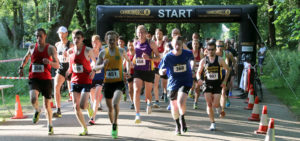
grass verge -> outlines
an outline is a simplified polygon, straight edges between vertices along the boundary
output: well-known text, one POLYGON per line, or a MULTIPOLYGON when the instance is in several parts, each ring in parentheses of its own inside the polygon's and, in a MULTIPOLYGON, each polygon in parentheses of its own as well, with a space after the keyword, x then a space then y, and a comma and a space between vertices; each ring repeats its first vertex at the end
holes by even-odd
MULTIPOLYGON (((289 88, 285 87, 277 87, 276 84, 278 82, 274 82, 274 79, 270 76, 261 76, 261 79, 265 87, 281 101, 286 105, 288 106, 288 107, 292 112, 296 116, 297 120, 300 120, 300 99, 296 99, 294 95, 289 88)), ((295 91, 298 98, 300 98, 300 89, 296 89, 295 91)))

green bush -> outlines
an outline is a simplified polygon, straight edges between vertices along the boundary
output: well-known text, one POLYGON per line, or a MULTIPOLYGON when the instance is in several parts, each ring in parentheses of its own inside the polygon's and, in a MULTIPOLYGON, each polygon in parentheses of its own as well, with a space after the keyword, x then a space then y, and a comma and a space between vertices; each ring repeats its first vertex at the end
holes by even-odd
POLYGON ((299 81, 300 83, 300 60, 299 62, 300 55, 298 52, 287 50, 269 50, 269 51, 265 60, 264 73, 272 78, 274 82, 273 85, 274 88, 288 87, 279 70, 276 64, 272 58, 271 53, 275 59, 276 60, 278 65, 281 69, 282 73, 290 84, 293 89, 295 89, 293 90, 300 89, 299 81))

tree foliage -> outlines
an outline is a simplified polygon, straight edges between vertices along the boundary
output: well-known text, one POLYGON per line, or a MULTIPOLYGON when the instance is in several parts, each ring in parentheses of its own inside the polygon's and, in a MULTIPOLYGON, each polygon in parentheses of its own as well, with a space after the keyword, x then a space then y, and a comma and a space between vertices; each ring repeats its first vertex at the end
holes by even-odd
MULTIPOLYGON (((82 29, 86 35, 86 39, 90 40, 91 35, 96 33, 96 5, 100 4, 109 5, 233 5, 254 4, 258 5, 258 16, 257 25, 265 42, 269 37, 268 24, 268 19, 266 18, 271 11, 274 11, 275 15, 273 24, 275 24, 277 45, 278 48, 284 47, 282 48, 296 49, 299 44, 300 34, 300 19, 299 2, 296 0, 274 0, 274 6, 268 6, 268 0, 217 0, 143 0, 70 0, 66 1, 62 0, 0 0, 0 21, 7 37, 12 43, 19 44, 17 46, 23 42, 34 42, 35 38, 33 35, 34 30, 40 27, 44 28, 50 32, 49 39, 51 43, 58 39, 55 32, 60 24, 69 27, 69 32, 76 28, 82 29), (67 14, 61 10, 66 9, 75 8, 75 11, 71 12, 70 18, 63 17, 67 14), (68 3, 68 5, 62 5, 63 2, 68 3)), ((182 35, 190 39, 193 32, 199 32, 202 38, 211 37, 218 38, 222 35, 221 23, 182 23, 178 24, 170 23, 161 23, 149 24, 145 23, 151 34, 153 34, 156 27, 162 28, 165 34, 170 35, 171 30, 175 27, 181 29, 182 35)), ((116 23, 113 28, 127 39, 132 39, 134 36, 135 27, 139 24, 135 23, 116 23)), ((239 30, 239 23, 223 23, 230 29, 229 38, 238 38, 239 30)))

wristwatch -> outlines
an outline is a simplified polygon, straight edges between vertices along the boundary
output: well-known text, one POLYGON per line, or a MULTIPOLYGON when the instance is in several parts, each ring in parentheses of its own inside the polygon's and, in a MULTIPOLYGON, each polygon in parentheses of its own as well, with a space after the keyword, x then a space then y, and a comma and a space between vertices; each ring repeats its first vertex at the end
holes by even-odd
POLYGON ((23 69, 22 65, 21 67, 20 65, 19 69, 23 69))

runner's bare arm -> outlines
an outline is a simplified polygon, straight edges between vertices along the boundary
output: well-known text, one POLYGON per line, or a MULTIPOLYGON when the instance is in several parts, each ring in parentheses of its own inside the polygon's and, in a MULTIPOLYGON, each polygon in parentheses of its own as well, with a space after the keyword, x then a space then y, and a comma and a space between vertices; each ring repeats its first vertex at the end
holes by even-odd
POLYGON ((108 62, 107 58, 106 60, 104 60, 105 54, 105 50, 103 50, 99 53, 98 60, 97 59, 96 64, 93 69, 93 71, 98 71, 103 69, 108 62))
POLYGON ((43 59, 44 64, 50 64, 51 66, 52 67, 56 69, 58 69, 60 67, 59 62, 57 57, 57 53, 55 47, 51 45, 49 45, 48 52, 49 56, 53 57, 52 58, 52 61, 51 61, 47 59, 43 59))
POLYGON ((231 65, 235 66, 236 65, 236 61, 233 56, 233 54, 229 52, 229 58, 232 62, 233 64, 231 65))
POLYGON ((230 70, 228 66, 225 62, 220 56, 219 58, 219 62, 220 66, 224 68, 226 72, 225 78, 224 79, 222 83, 222 85, 225 85, 226 87, 226 83, 228 79, 230 72, 230 70))
POLYGON ((124 52, 122 52, 124 60, 125 61, 126 59, 126 68, 129 68, 127 69, 126 70, 128 75, 129 73, 130 75, 130 65, 132 65, 132 63, 130 59, 129 59, 125 50, 121 50, 124 52), (128 64, 129 66, 127 66, 128 64))
POLYGON ((201 79, 201 75, 203 72, 205 61, 205 59, 202 59, 199 64, 199 66, 197 70, 196 75, 197 80, 200 80, 201 79))
POLYGON ((157 50, 157 46, 154 41, 150 41, 150 46, 152 50, 155 55, 156 56, 152 58, 152 61, 159 62, 161 60, 158 49, 157 50))
POLYGON ((96 63, 96 59, 93 51, 91 48, 85 48, 87 49, 89 58, 93 61, 92 62, 96 63))
POLYGON ((190 50, 184 42, 183 47, 183 49, 188 50, 190 50))
POLYGON ((23 58, 22 62, 19 68, 19 72, 18 72, 21 77, 23 76, 23 69, 24 67, 27 63, 31 56, 31 54, 33 51, 35 47, 36 46, 32 45, 28 48, 28 50, 26 54, 23 58))

